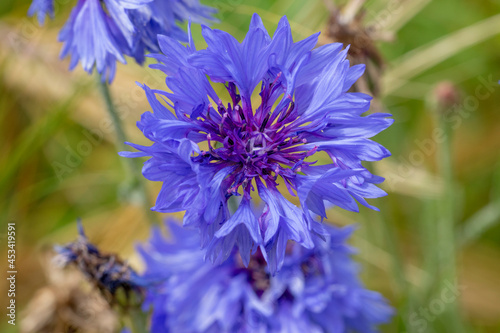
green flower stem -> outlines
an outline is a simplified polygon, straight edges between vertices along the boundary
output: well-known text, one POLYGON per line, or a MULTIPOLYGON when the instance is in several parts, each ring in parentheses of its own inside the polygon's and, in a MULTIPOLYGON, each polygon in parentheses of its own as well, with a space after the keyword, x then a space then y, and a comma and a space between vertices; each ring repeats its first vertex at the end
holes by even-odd
POLYGON ((424 280, 422 282, 422 287, 420 295, 423 298, 432 296, 429 294, 435 284, 435 280, 439 273, 439 237, 437 230, 438 226, 438 208, 440 203, 433 199, 425 199, 422 204, 422 207, 418 225, 420 234, 420 244, 423 256, 423 270, 427 273, 424 280))
MULTIPOLYGON (((446 122, 442 114, 445 110, 437 110, 436 114, 437 118, 437 124, 442 131, 444 137, 439 144, 438 148, 437 161, 441 178, 443 181, 443 189, 441 198, 438 202, 436 237, 438 244, 436 256, 438 256, 438 263, 441 274, 441 282, 438 290, 442 290, 447 282, 456 285, 458 284, 456 265, 456 248, 455 250, 456 236, 455 225, 457 216, 456 211, 456 193, 453 173, 452 156, 452 136, 450 124, 446 122)), ((455 333, 463 332, 464 329, 461 323, 461 318, 457 299, 453 303, 449 304, 449 310, 446 314, 453 324, 455 333)))
POLYGON ((439 236, 438 239, 440 242, 440 267, 452 276, 450 277, 455 277, 455 251, 454 246, 455 240, 454 233, 455 216, 454 201, 455 193, 454 188, 451 149, 451 136, 450 129, 447 123, 442 120, 442 117, 439 117, 438 123, 444 134, 444 141, 439 145, 438 157, 437 155, 439 170, 443 184, 442 196, 439 205, 439 220, 437 231, 439 236))
MULTIPOLYGON (((121 158, 122 163, 124 163, 130 180, 132 184, 132 188, 137 190, 138 194, 139 194, 141 203, 144 207, 149 220, 152 224, 156 224, 158 222, 154 214, 149 207, 151 207, 146 185, 142 175, 142 168, 138 159, 126 158, 121 158)), ((114 106, 108 83, 102 81, 100 77, 98 77, 100 90, 104 99, 108 113, 112 120, 115 129, 117 140, 116 146, 119 151, 127 150, 127 146, 125 144, 128 140, 119 114, 114 106)))
POLYGON ((387 213, 382 213, 388 211, 387 205, 381 201, 378 205, 381 212, 372 212, 377 222, 383 233, 383 241, 387 249, 391 254, 391 268, 398 293, 399 296, 404 295, 405 292, 408 292, 410 287, 406 276, 404 263, 396 234, 397 231, 394 222, 387 213))

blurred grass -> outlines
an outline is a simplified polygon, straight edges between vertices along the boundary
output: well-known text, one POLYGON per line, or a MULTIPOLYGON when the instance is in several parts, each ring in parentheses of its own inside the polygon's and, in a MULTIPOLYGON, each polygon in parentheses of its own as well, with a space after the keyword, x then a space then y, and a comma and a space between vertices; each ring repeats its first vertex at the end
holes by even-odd
MULTIPOLYGON (((108 251, 119 252, 139 265, 137 258, 131 256, 134 243, 145 240, 149 231, 142 208, 129 202, 123 192, 125 175, 115 148, 113 130, 102 130, 106 115, 94 81, 79 69, 67 72, 68 60, 59 61, 58 55, 61 45, 55 39, 68 14, 70 5, 63 7, 55 20, 38 29, 34 20, 24 17, 30 1, 3 0, 0 4, 0 136, 4 144, 0 154, 0 215, 3 221, 16 221, 18 230, 18 304, 25 304, 36 289, 44 284, 38 254, 54 243, 63 243, 75 238, 75 219, 82 216, 91 239, 108 251), (83 142, 91 142, 92 149, 58 179, 54 163, 67 164, 67 158, 83 142), (88 130, 102 133, 102 140, 94 144, 86 135, 88 130)), ((428 307, 442 290, 445 279, 439 263, 441 238, 439 214, 445 181, 439 173, 436 153, 429 154, 421 164, 411 169, 408 177, 401 177, 401 168, 406 165, 411 153, 420 150, 415 141, 430 138, 436 125, 427 101, 436 83, 446 80, 454 82, 465 97, 474 95, 480 77, 498 79, 500 68, 500 35, 491 29, 499 24, 488 19, 500 11, 500 1, 441 0, 437 1, 393 1, 393 10, 388 11, 387 2, 380 0, 367 1, 366 20, 377 23, 396 36, 394 42, 378 44, 387 61, 387 70, 384 105, 394 116, 396 123, 377 137, 377 141, 390 149, 394 156, 375 165, 375 171, 389 180, 383 185, 390 195, 371 201, 382 210, 376 213, 363 208, 359 214, 333 210, 329 221, 340 224, 360 223, 353 240, 363 266, 363 277, 368 286, 385 294, 398 311, 393 323, 383 328, 383 332, 420 332, 411 322, 410 315, 428 307), (458 39, 462 47, 449 37, 462 29, 474 32, 458 39), (433 50, 439 54, 419 52, 430 45, 446 45, 433 50), (451 44, 435 44, 450 39, 451 44), (479 22, 493 22, 484 26, 479 22)), ((454 173, 452 180, 454 203, 452 221, 457 259, 458 284, 465 287, 460 295, 461 318, 449 317, 448 311, 431 321, 423 332, 500 332, 500 286, 497 281, 500 274, 500 124, 498 113, 500 98, 497 87, 490 97, 479 102, 477 110, 471 113, 453 133, 451 157, 454 173)), ((271 32, 283 14, 288 15, 296 40, 325 28, 327 16, 323 1, 256 0, 249 3, 223 7, 217 27, 230 32, 241 40, 247 28, 252 12, 258 12, 271 32)), ((112 89, 132 141, 148 143, 134 126, 141 113, 149 109, 146 100, 134 82, 144 82, 156 88, 162 88, 162 76, 131 63, 126 66, 120 65, 112 89)), ((0 306, 4 309, 6 291, 3 283, 0 289, 0 306)), ((198 28, 194 28, 194 37, 199 47, 204 45, 198 28)), ((158 184, 148 184, 151 194, 157 193, 158 184)), ((2 244, 0 258, 5 258, 5 249, 2 244)), ((329 41, 324 34, 319 38, 323 42, 329 41)), ((7 329, 1 321, 0 330, 7 329)))

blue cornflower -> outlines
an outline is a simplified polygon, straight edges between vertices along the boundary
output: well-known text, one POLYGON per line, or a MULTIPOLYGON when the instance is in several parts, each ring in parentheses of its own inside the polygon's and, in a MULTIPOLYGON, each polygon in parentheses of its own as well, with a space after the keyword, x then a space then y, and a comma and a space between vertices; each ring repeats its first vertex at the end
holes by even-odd
POLYGON ((84 232, 82 224, 78 220, 78 228, 79 236, 77 240, 63 246, 56 246, 55 250, 57 254, 54 258, 55 262, 64 267, 70 265, 75 265, 91 283, 95 285, 103 295, 111 304, 124 301, 119 293, 124 293, 126 302, 132 301, 136 304, 142 301, 144 281, 131 267, 120 259, 117 255, 111 254, 104 254, 94 245, 89 242, 84 232))
POLYGON ((228 259, 220 265, 214 265, 204 260, 203 252, 199 249, 199 235, 170 222, 170 230, 175 239, 170 242, 163 238, 160 230, 154 228, 150 242, 138 248, 147 267, 142 277, 149 282, 146 292, 145 310, 152 308, 151 333, 170 332, 200 333, 205 332, 344 332, 354 331, 365 333, 376 331, 376 326, 388 322, 392 316, 393 310, 379 293, 365 289, 358 278, 358 266, 350 257, 353 249, 346 245, 346 239, 351 235, 353 228, 326 227, 325 240, 314 238, 316 248, 309 250, 291 242, 286 245, 287 254, 282 270, 274 276, 270 274, 264 259, 259 251, 252 256, 248 265, 244 265, 237 251, 231 251, 228 259))
POLYGON ((351 211, 358 211, 356 200, 363 205, 375 209, 364 200, 385 195, 375 184, 382 182, 383 178, 372 175, 360 162, 379 160, 390 155, 385 148, 369 139, 393 123, 388 114, 361 115, 369 109, 371 96, 347 91, 363 73, 364 65, 349 66, 346 49, 342 50, 342 44, 330 44, 315 48, 318 34, 294 43, 286 16, 281 19, 273 38, 269 36, 259 16, 254 14, 246 38, 241 44, 228 33, 202 26, 202 34, 209 47, 197 51, 191 38, 186 47, 168 36, 159 36, 159 43, 163 54, 151 55, 160 62, 151 66, 167 74, 166 82, 169 92, 143 87, 153 111, 144 113, 137 125, 154 144, 149 147, 129 144, 141 152, 123 152, 122 156, 133 157, 150 156, 142 171, 148 180, 164 182, 153 210, 167 213, 185 210, 184 225, 200 228, 203 247, 208 249, 207 257, 218 264, 227 258, 236 243, 245 262, 259 246, 273 273, 282 265, 287 241, 292 239, 308 249, 313 247, 312 235, 325 232, 315 217, 326 218, 325 201, 351 211), (320 151, 331 158, 329 164, 315 165, 313 156, 320 151), (301 207, 294 206, 282 193, 285 186, 291 196, 298 196, 301 207), (229 103, 225 103, 212 86, 225 87, 229 103), (257 193, 262 203, 251 198, 252 191, 257 193), (251 95, 256 89, 261 101, 251 95), (157 97, 166 102, 167 107, 157 97))
MULTIPOLYGON (((168 35, 183 41, 187 40, 186 34, 176 23, 186 21, 191 17, 194 22, 204 22, 211 19, 215 9, 201 5, 198 0, 78 0, 58 38, 64 44, 61 57, 71 56, 70 69, 73 69, 80 61, 84 70, 91 73, 94 67, 104 80, 113 81, 117 61, 125 63, 125 55, 132 56, 138 63, 143 64, 145 51, 159 52, 157 34, 168 35)), ((36 14, 41 25, 46 14, 53 16, 54 10, 53 0, 34 0, 28 12, 30 16, 36 14)))

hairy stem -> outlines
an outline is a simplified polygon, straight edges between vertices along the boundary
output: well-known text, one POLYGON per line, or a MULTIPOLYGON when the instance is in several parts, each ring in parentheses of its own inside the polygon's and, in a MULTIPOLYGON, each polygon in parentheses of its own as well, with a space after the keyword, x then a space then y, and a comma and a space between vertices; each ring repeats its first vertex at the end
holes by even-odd
MULTIPOLYGON (((132 189, 136 190, 137 193, 148 217, 151 223, 157 223, 154 213, 149 209, 151 207, 146 185, 142 175, 140 161, 136 159, 128 158, 121 158, 123 164, 124 162, 131 184, 132 182, 132 189)), ((119 151, 127 150, 126 142, 128 141, 120 116, 115 107, 113 101, 108 84, 102 81, 99 76, 99 86, 106 105, 106 109, 113 122, 117 139, 116 146, 119 151)))

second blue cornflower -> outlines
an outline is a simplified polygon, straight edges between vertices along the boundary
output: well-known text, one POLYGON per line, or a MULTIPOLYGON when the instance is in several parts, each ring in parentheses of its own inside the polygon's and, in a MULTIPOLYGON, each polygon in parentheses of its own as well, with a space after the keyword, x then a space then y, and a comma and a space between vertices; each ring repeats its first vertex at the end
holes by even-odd
MULTIPOLYGON (((59 35, 59 40, 65 44, 60 57, 71 56, 70 70, 74 68, 80 62, 84 70, 91 73, 95 67, 104 80, 112 81, 116 70, 116 61, 125 63, 125 55, 133 57, 138 63, 143 64, 145 52, 159 52, 157 34, 167 35, 183 41, 187 40, 186 33, 178 26, 178 22, 184 22, 190 19, 194 22, 202 23, 212 19, 215 9, 200 4, 198 0, 77 0, 68 20, 59 35)), ((39 23, 43 25, 46 15, 54 17, 54 0, 33 0, 28 15, 37 15, 39 23)))

